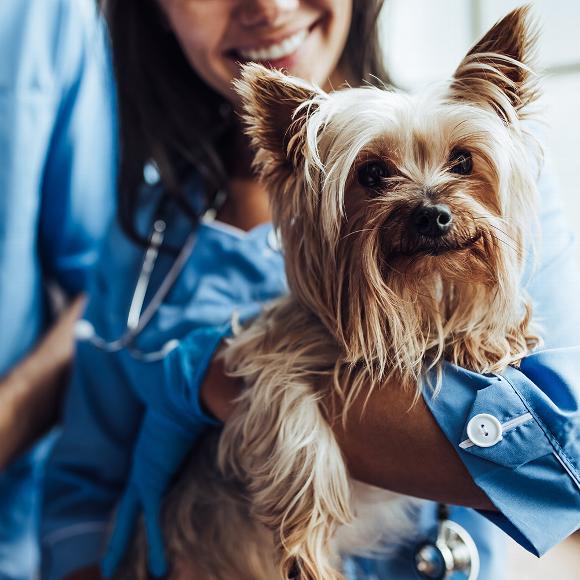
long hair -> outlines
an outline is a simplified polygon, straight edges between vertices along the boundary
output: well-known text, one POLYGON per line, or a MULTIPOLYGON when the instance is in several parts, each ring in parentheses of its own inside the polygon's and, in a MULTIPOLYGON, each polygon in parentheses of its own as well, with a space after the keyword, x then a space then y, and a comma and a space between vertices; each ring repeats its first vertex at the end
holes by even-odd
MULTIPOLYGON (((120 123, 120 166, 118 187, 119 197, 118 209, 120 222, 125 232, 135 241, 142 241, 134 225, 135 210, 138 205, 145 163, 150 160, 156 164, 165 191, 192 220, 198 218, 184 190, 185 183, 194 171, 202 178, 207 199, 225 184, 228 171, 224 161, 224 143, 235 122, 228 102, 201 79, 192 68, 172 32, 167 28, 164 17, 155 0, 98 0, 108 23, 117 85, 120 123)), ((340 63, 350 84, 356 86, 367 83, 390 82, 384 67, 379 39, 378 18, 384 0, 356 0, 353 4, 351 25, 340 63)))

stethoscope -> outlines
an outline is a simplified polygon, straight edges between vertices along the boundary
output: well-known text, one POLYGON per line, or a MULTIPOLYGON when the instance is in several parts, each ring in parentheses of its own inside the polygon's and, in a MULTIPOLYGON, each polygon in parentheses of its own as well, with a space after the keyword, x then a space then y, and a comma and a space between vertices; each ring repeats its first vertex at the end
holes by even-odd
POLYGON ((190 234, 166 276, 145 309, 143 307, 150 281, 165 235, 167 225, 164 219, 156 219, 149 240, 149 244, 145 253, 130 304, 126 322, 125 332, 119 337, 113 340, 107 340, 98 335, 92 323, 85 319, 78 319, 75 328, 75 338, 79 341, 88 342, 102 351, 113 353, 126 349, 132 357, 143 362, 154 362, 162 359, 178 345, 178 340, 174 339, 169 340, 159 349, 147 353, 133 346, 136 339, 155 314, 177 279, 193 250, 196 238, 195 233, 190 234))
POLYGON ((431 580, 442 580, 453 575, 457 578, 464 578, 468 580, 477 580, 480 567, 479 554, 474 540, 465 528, 449 519, 449 507, 444 504, 437 504, 437 533, 434 540, 427 540, 418 545, 414 553, 414 560, 415 570, 419 577, 431 580))
MULTIPOLYGON (((158 311, 183 269, 193 251, 197 237, 195 231, 189 234, 171 267, 145 309, 143 306, 150 282, 164 240, 167 227, 166 212, 169 199, 163 196, 156 211, 151 232, 148 238, 148 245, 144 255, 128 311, 125 330, 121 336, 113 340, 107 340, 98 335, 92 323, 85 319, 79 319, 75 326, 75 338, 81 342, 87 342, 100 350, 110 353, 115 353, 125 349, 133 358, 145 362, 155 362, 161 360, 179 345, 178 339, 170 339, 157 350, 145 352, 135 346, 136 339, 158 311)), ((221 206, 225 202, 226 194, 220 189, 211 204, 198 216, 199 220, 213 220, 221 206)), ((154 187, 158 181, 158 174, 156 179, 150 178, 145 180, 154 187)), ((154 170, 150 164, 144 169, 154 170)))

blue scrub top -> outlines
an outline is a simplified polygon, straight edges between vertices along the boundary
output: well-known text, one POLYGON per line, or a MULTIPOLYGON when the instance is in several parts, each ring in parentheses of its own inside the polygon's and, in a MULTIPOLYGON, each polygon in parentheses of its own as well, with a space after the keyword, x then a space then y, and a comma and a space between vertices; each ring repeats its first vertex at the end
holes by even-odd
MULTIPOLYGON (((96 261, 98 243, 104 234, 114 208, 116 157, 116 135, 111 71, 105 50, 103 31, 96 18, 95 3, 91 0, 1 0, 0 5, 0 378, 31 350, 47 326, 46 282, 53 281, 70 297, 85 289, 88 271, 96 261)), ((37 560, 33 524, 38 474, 35 464, 39 454, 29 453, 0 474, 0 579, 31 580, 37 560)))
MULTIPOLYGON (((244 232, 223 224, 202 222, 196 230, 197 242, 183 270, 155 317, 145 328, 134 345, 144 351, 159 349, 171 339, 180 339, 179 347, 172 350, 162 362, 146 363, 133 359, 125 350, 115 354, 106 353, 87 342, 80 343, 66 410, 64 428, 47 468, 42 536, 44 578, 60 579, 73 570, 99 562, 111 515, 128 479, 133 449, 146 406, 159 387, 173 393, 172 408, 200 423, 208 422, 197 401, 198 380, 218 341, 196 342, 197 327, 218 327, 228 321, 234 308, 246 309, 286 292, 282 256, 275 245, 269 223, 244 232)), ((476 481, 501 511, 482 514, 467 508, 452 508, 450 517, 467 528, 476 541, 481 558, 480 580, 503 579, 505 533, 538 555, 574 531, 580 523, 579 461, 580 387, 580 308, 576 295, 580 280, 575 264, 574 246, 555 192, 545 171, 540 185, 542 234, 538 271, 526 282, 536 304, 536 313, 543 323, 547 350, 529 357, 520 370, 510 369, 501 377, 486 377, 447 365, 441 395, 426 399, 434 416, 476 481), (504 433, 503 440, 492 447, 463 447, 468 421, 482 413, 494 415, 503 426, 516 418, 520 425, 504 433)), ((136 247, 114 226, 91 285, 91 297, 85 316, 101 337, 112 341, 125 333, 127 314, 143 256, 143 248, 136 247)), ((407 545, 385 560, 350 559, 346 567, 350 578, 414 579, 412 545, 407 545)), ((433 536, 436 524, 434 503, 426 502, 417 520, 417 542, 433 536)), ((169 217, 168 244, 181 247, 193 226, 177 213, 169 217)), ((150 230, 158 195, 148 189, 139 217, 142 234, 150 230)), ((174 255, 162 255, 153 275, 148 301, 174 261, 174 255)), ((192 184, 191 199, 199 199, 201 186, 192 184)))

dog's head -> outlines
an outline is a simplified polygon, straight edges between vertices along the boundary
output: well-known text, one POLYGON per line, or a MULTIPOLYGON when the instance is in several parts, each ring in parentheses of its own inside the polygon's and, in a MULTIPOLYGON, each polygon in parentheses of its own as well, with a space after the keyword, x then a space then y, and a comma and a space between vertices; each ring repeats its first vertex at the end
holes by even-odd
POLYGON ((537 95, 529 65, 534 39, 527 22, 527 8, 513 11, 490 30, 466 55, 448 85, 417 96, 371 87, 341 90, 328 94, 300 80, 257 65, 246 66, 236 87, 243 99, 248 132, 256 149, 255 165, 271 194, 274 221, 281 231, 290 288, 303 304, 316 313, 343 346, 347 360, 398 369, 405 377, 415 373, 428 352, 438 360, 451 342, 466 334, 486 334, 504 344, 506 333, 522 321, 522 303, 519 285, 526 232, 532 220, 537 169, 522 122, 537 95))

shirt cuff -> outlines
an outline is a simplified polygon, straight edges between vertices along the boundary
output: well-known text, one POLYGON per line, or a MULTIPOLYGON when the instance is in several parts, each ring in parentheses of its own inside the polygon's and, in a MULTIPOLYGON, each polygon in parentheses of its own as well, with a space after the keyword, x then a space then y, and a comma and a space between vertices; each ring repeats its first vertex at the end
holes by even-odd
POLYGON ((206 411, 201 404, 199 391, 212 360, 219 346, 224 339, 232 335, 232 328, 231 323, 221 325, 201 328, 192 332, 179 342, 178 346, 167 355, 164 360, 165 370, 165 378, 175 412, 194 421, 201 421, 209 426, 222 424, 206 411))
POLYGON ((98 565, 104 550, 107 536, 108 526, 106 522, 95 521, 78 523, 52 531, 44 536, 41 543, 41 579, 46 580, 62 580, 74 571, 94 565, 98 565))
POLYGON ((516 369, 508 369, 509 380, 504 376, 483 376, 449 364, 445 364, 442 390, 435 396, 425 389, 424 398, 437 422, 465 465, 474 481, 486 494, 499 511, 495 512, 481 511, 482 515, 494 523, 526 549, 539 556, 576 530, 580 524, 580 493, 577 482, 565 465, 552 441, 547 435, 535 414, 513 385, 515 379, 532 383, 516 369), (485 441, 489 435, 493 441, 485 441))

